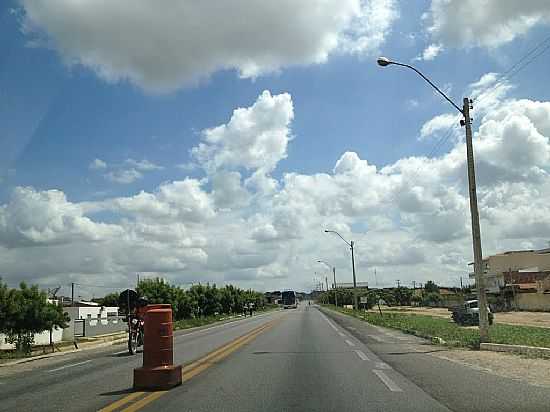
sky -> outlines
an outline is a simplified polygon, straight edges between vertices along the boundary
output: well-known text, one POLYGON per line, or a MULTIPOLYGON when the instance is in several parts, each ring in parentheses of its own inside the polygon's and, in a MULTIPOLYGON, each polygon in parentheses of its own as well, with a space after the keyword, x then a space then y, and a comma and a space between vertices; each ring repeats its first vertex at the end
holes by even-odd
POLYGON ((355 243, 357 280, 375 286, 411 285, 431 281, 452 287, 467 279, 472 250, 464 136, 458 112, 415 73, 399 66, 377 67, 376 60, 379 55, 417 67, 460 106, 464 97, 471 97, 483 255, 512 250, 548 247, 550 228, 550 3, 545 0, 463 0, 400 1, 396 0, 209 1, 99 0, 6 0, 0 7, 0 275, 11 287, 23 280, 48 289, 59 285, 66 295, 72 282, 77 284, 76 295, 89 298, 136 285, 136 278, 160 277, 183 287, 195 282, 237 285, 258 290, 309 289, 330 272, 318 259, 336 267, 337 282, 352 282, 350 248, 337 236, 323 230, 337 230, 346 241, 355 243))

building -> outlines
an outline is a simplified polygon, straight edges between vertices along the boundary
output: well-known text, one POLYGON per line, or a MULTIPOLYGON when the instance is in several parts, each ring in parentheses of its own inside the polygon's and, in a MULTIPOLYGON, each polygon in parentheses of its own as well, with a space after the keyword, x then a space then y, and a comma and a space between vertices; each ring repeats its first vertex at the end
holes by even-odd
MULTIPOLYGON (((540 281, 539 288, 543 287, 545 281, 550 273, 550 249, 536 250, 510 251, 490 256, 483 260, 485 277, 485 285, 488 293, 498 293, 501 289, 511 285, 519 285, 532 284, 525 289, 537 289, 536 283, 540 281)), ((475 280, 475 275, 470 272, 470 278, 475 280)))
POLYGON ((281 291, 274 291, 270 292, 265 292, 264 295, 267 303, 272 304, 279 304, 280 300, 281 302, 282 296, 281 291))
POLYGON ((109 317, 114 317, 118 316, 118 307, 110 307, 102 306, 95 302, 87 301, 75 301, 73 306, 65 307, 64 311, 70 316, 71 320, 78 319, 105 319, 109 317))
MULTIPOLYGON (((487 293, 498 295, 505 298, 504 306, 508 308, 516 308, 524 310, 550 310, 550 248, 538 250, 528 250, 510 251, 489 256, 483 260, 485 279, 485 284, 487 293)), ((475 275, 471 273, 470 278, 475 279, 475 275)))

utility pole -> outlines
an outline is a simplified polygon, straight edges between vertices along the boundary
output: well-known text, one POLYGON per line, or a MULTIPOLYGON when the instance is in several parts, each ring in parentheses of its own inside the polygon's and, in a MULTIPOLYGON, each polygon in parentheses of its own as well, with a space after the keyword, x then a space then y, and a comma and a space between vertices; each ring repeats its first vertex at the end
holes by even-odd
POLYGON ((327 292, 329 291, 328 282, 328 278, 326 275, 325 278, 326 288, 327 292))
POLYGON ((487 301, 484 278, 480 228, 475 175, 474 155, 473 148, 471 122, 470 114, 471 102, 469 98, 463 98, 463 108, 462 112, 464 116, 463 122, 465 127, 466 135, 467 162, 468 168, 469 196, 472 227, 474 262, 474 272, 476 281, 478 296, 479 320, 479 324, 480 342, 486 342, 489 340, 488 331, 489 326, 488 322, 487 301))
POLYGON ((334 288, 335 306, 338 306, 337 295, 337 288, 335 272, 335 268, 333 265, 333 270, 334 288))
POLYGON ((71 285, 71 306, 75 307, 74 306, 74 282, 72 282, 71 285))
POLYGON ((416 290, 416 283, 413 279, 412 284, 413 282, 413 290, 416 290))
POLYGON ((356 277, 355 267, 354 254, 354 241, 352 240, 351 239, 350 243, 352 262, 353 280, 353 284, 354 304, 354 310, 358 310, 358 298, 357 294, 356 277))
POLYGON ((140 279, 139 273, 135 274, 137 275, 137 281, 136 288, 139 287, 140 279))
POLYGON ((398 280, 400 279, 396 280, 397 286, 397 288, 400 288, 400 280, 398 280))
POLYGON ((374 274, 375 282, 376 286, 378 286, 377 277, 377 272, 375 267, 374 269, 374 274))

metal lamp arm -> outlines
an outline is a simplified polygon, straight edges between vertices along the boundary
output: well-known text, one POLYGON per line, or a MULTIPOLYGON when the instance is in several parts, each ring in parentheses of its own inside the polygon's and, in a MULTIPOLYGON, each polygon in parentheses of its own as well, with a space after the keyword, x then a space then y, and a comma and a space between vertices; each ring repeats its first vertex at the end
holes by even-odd
POLYGON ((411 69, 417 73, 419 75, 429 84, 442 96, 455 108, 462 114, 464 115, 464 113, 462 109, 458 106, 448 97, 431 81, 417 69, 414 67, 410 65, 402 63, 395 62, 391 62, 391 64, 405 67, 411 69))

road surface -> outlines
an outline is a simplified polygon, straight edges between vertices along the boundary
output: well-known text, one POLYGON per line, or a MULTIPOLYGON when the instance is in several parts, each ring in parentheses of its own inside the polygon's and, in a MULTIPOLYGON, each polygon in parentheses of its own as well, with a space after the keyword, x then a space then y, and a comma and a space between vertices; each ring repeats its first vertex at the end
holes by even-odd
POLYGON ((45 411, 121 411, 337 411, 550 411, 550 391, 517 381, 496 376, 432 356, 432 352, 438 349, 417 338, 371 326, 343 315, 302 304, 298 309, 275 312, 199 330, 178 332, 175 337, 175 361, 184 365, 182 386, 164 392, 132 392, 132 369, 141 366, 141 355, 128 357, 121 345, 0 369, 0 410, 45 411))

